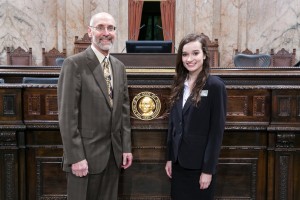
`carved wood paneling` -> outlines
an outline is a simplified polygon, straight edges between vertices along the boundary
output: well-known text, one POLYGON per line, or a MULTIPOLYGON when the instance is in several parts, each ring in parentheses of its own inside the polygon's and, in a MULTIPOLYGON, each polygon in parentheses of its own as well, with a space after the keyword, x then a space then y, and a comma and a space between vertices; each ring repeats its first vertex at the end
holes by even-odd
POLYGON ((278 96, 277 99, 278 97, 278 116, 282 117, 286 117, 291 116, 291 98, 287 96, 286 97, 282 96, 278 96))
POLYGON ((165 168, 165 162, 134 162, 132 166, 121 173, 119 184, 119 199, 138 199, 142 200, 155 199, 170 199, 169 195, 170 193, 170 184, 169 179, 165 173, 164 166, 165 168))
POLYGON ((219 162, 218 169, 217 184, 216 199, 256 199, 257 190, 256 186, 258 181, 258 177, 260 173, 258 170, 257 165, 258 159, 253 158, 243 159, 236 158, 236 159, 221 158, 219 162))
POLYGON ((235 88, 227 89, 227 122, 232 122, 239 121, 248 122, 248 124, 263 124, 261 123, 267 124, 269 120, 268 116, 270 112, 270 107, 266 106, 270 98, 270 91, 264 89, 258 90, 254 89, 252 90, 248 88, 239 89, 235 88))
POLYGON ((265 108, 266 104, 266 97, 264 96, 254 96, 253 99, 253 115, 256 116, 265 116, 266 106, 265 108))
POLYGON ((57 97, 57 95, 46 95, 46 115, 58 115, 57 97))
POLYGON ((17 144, 17 140, 16 133, 15 131, 1 130, 0 133, 0 146, 5 147, 6 150, 8 148, 6 147, 12 146, 16 146, 17 144))
POLYGON ((58 157, 36 157, 36 198, 39 199, 55 199, 59 200, 66 199, 66 185, 67 183, 65 174, 61 169, 62 158, 58 157))
POLYGON ((290 90, 273 90, 272 93, 272 101, 273 99, 272 106, 272 111, 273 109, 272 116, 272 121, 271 119, 272 124, 280 124, 284 123, 293 124, 293 126, 298 126, 300 123, 300 119, 299 112, 300 114, 299 105, 300 105, 299 100, 299 90, 292 90, 288 89, 290 90))
POLYGON ((34 128, 39 128, 39 126, 53 126, 53 124, 45 123, 40 124, 36 124, 35 121, 41 121, 45 120, 49 122, 52 121, 52 123, 56 123, 56 128, 57 126, 58 113, 57 100, 57 93, 56 88, 50 88, 53 86, 51 86, 46 90, 45 88, 33 87, 29 86, 29 87, 25 89, 24 94, 24 116, 26 123, 30 126, 34 128))
POLYGON ((28 96, 28 115, 41 115, 41 95, 37 94, 30 94, 32 95, 28 96))
POLYGON ((297 107, 296 108, 297 112, 296 116, 297 116, 299 120, 300 116, 300 96, 297 96, 297 102, 296 103, 297 107))
POLYGON ((3 115, 16 115, 16 95, 14 94, 10 94, 12 95, 3 95, 3 115))
POLYGON ((248 116, 248 97, 246 96, 228 96, 228 104, 227 102, 228 107, 227 116, 248 116))
MULTIPOLYGON (((226 125, 220 157, 220 162, 217 180, 217 199, 238 199, 297 200, 300 195, 300 136, 299 132, 300 128, 300 70, 295 68, 291 69, 282 68, 254 69, 223 69, 219 68, 211 70, 213 74, 220 75, 226 84, 228 99, 228 111, 226 125)), ((52 199, 59 200, 66 199, 66 184, 65 175, 60 166, 62 151, 61 139, 57 119, 56 86, 14 84, 13 86, 6 84, 0 86, 0 170, 0 190, 11 193, 1 193, 0 200, 12 199, 18 199, 18 193, 25 194, 22 200, 33 199, 52 199), (28 111, 29 105, 28 97, 39 97, 39 109, 31 101, 32 111, 39 110, 40 114, 30 115, 28 111), (26 152, 26 156, 20 158, 20 151, 26 152), (24 138, 19 133, 20 128, 24 133, 24 138), (8 97, 4 106, 4 96, 8 97)), ((136 66, 127 67, 128 74, 130 102, 139 93, 149 91, 155 94, 161 100, 161 111, 153 120, 142 120, 138 118, 131 111, 132 140, 134 159, 133 166, 126 170, 122 171, 120 182, 119 199, 128 200, 169 200, 170 183, 164 171, 165 159, 165 139, 167 132, 168 108, 168 99, 174 71, 173 65, 169 60, 168 68, 159 66, 155 68, 148 66, 141 69, 136 66)), ((21 75, 54 76, 59 76, 59 69, 41 69, 41 66, 29 69, 23 68, 14 70, 14 66, 9 66, 1 73, 6 80, 20 80, 21 75)), ((137 61, 130 58, 131 63, 137 61)), ((157 61, 152 58, 152 63, 157 61)), ((159 60, 162 64, 166 62, 159 60)))
MULTIPOLYGON (((18 175, 16 169, 17 171, 16 158, 16 154, 9 152, 8 152, 1 154, 0 152, 0 158, 2 157, 1 162, 0 162, 3 167, 3 172, 5 172, 3 178, 4 179, 2 183, 4 183, 3 191, 3 195, 0 195, 0 199, 2 197, 4 197, 5 200, 13 200, 18 199, 18 184, 17 186, 18 175)), ((0 168, 1 170, 1 166, 0 168)), ((0 182, 1 184, 1 180, 0 182)))
POLYGON ((276 143, 276 147, 279 148, 292 148, 296 145, 294 145, 295 141, 295 133, 291 132, 288 133, 284 132, 278 132, 277 134, 276 143))

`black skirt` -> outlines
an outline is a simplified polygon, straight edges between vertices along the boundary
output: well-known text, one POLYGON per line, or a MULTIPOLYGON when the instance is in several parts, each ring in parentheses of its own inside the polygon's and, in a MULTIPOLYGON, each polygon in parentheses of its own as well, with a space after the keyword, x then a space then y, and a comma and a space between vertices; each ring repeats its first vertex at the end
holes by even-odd
POLYGON ((200 189, 199 179, 200 179, 201 170, 196 170, 186 169, 182 167, 177 163, 173 164, 172 165, 172 169, 171 190, 171 196, 172 200, 214 200, 215 184, 215 175, 212 176, 212 181, 210 185, 207 189, 200 189))

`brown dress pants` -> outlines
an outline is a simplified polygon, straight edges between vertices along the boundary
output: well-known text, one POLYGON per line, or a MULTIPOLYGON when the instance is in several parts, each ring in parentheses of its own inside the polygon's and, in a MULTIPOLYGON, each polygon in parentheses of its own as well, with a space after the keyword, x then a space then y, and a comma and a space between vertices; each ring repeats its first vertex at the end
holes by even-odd
MULTIPOLYGON (((84 177, 78 177, 71 173, 67 174, 68 181, 67 186, 67 190, 68 200, 117 200, 118 194, 118 185, 120 172, 120 168, 116 164, 113 153, 111 150, 110 156, 107 167, 104 171, 99 174, 89 174, 84 177)), ((101 160, 98 161, 101 162, 101 160)))

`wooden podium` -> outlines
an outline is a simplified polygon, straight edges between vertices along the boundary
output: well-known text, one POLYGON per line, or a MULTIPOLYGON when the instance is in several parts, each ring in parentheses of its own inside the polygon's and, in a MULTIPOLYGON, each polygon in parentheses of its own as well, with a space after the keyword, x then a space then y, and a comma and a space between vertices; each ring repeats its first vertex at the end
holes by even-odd
MULTIPOLYGON (((279 67, 275 68, 212 68, 211 73, 219 76, 225 81, 228 95, 227 116, 226 125, 218 168, 216 199, 241 199, 296 200, 300 195, 300 123, 300 69, 291 67, 279 67)), ((0 76, 4 78, 6 82, 0 86, 0 200, 66 199, 66 177, 61 167, 62 157, 62 147, 57 118, 57 102, 56 85, 34 84, 23 84, 19 82, 23 76, 52 77, 59 77, 60 67, 35 66, 37 67, 0 66, 0 76)), ((164 171, 168 114, 168 99, 170 91, 170 85, 174 76, 175 54, 161 55, 147 55, 113 54, 126 64, 127 69, 131 107, 132 145, 134 160, 132 167, 122 172, 119 185, 119 200, 163 200, 170 199, 170 183, 164 171), (137 115, 135 107, 141 94, 154 94, 153 98, 160 102, 160 109, 156 116, 151 119, 147 119, 137 115)))

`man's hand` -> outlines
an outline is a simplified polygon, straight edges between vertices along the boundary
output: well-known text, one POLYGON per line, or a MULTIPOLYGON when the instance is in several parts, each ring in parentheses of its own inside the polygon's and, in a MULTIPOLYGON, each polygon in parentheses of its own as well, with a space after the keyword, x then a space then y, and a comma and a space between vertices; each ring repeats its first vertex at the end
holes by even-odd
POLYGON ((87 175, 88 173, 88 164, 86 160, 86 159, 83 160, 76 163, 72 164, 72 173, 76 176, 82 177, 87 175))
POLYGON ((133 157, 132 153, 123 153, 123 160, 122 165, 121 167, 125 169, 126 169, 132 165, 133 157))

